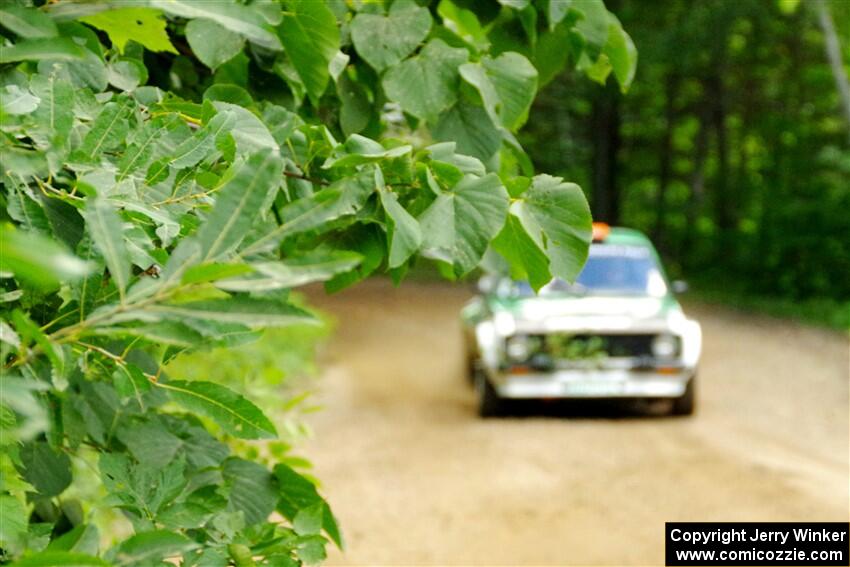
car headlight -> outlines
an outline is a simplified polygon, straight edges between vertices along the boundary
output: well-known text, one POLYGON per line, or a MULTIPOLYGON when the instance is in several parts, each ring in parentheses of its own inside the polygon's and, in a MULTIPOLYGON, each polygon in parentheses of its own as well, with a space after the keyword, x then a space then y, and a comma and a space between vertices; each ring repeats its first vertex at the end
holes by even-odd
POLYGON ((518 362, 526 361, 532 353, 532 343, 529 336, 524 335, 515 335, 507 339, 505 347, 508 358, 513 361, 518 362))
POLYGON ((675 335, 669 334, 659 334, 653 340, 651 346, 653 354, 658 357, 663 358, 667 358, 672 357, 678 353, 679 339, 675 335))

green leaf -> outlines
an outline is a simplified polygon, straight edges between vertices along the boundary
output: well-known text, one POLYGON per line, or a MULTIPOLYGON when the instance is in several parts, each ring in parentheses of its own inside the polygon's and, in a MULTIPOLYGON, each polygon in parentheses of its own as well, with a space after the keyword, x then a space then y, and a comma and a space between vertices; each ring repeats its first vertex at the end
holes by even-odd
POLYGON ((420 221, 423 237, 423 247, 452 263, 456 276, 466 274, 478 265, 491 239, 496 236, 503 227, 508 210, 508 195, 498 176, 493 173, 482 177, 467 175, 450 191, 441 193, 421 216, 420 221))
POLYGON ((337 82, 337 93, 341 103, 340 114, 340 127, 346 136, 363 131, 368 126, 374 115, 374 109, 369 100, 363 85, 352 79, 346 70, 340 76, 337 82))
POLYGON ((172 44, 166 31, 166 22, 163 18, 160 10, 142 7, 127 7, 101 11, 78 19, 83 22, 106 32, 113 45, 118 48, 120 53, 124 52, 127 42, 132 40, 152 51, 178 53, 172 44))
POLYGON ((210 264, 203 264, 189 268, 182 277, 182 283, 186 284, 211 282, 244 274, 253 272, 254 270, 251 266, 244 264, 228 264, 212 263, 210 264))
POLYGON ((19 6, 10 3, 0 7, 0 24, 20 37, 29 38, 44 38, 57 36, 58 31, 56 25, 48 15, 36 9, 19 6))
POLYGON ((221 189, 218 193, 215 206, 207 220, 198 231, 198 238, 201 248, 201 261, 206 262, 227 256, 237 248, 260 214, 270 192, 277 190, 282 178, 283 162, 280 156, 268 151, 263 151, 252 155, 239 167, 233 176, 221 189))
POLYGON ((574 0, 545 0, 545 12, 548 20, 549 30, 551 31, 563 20, 570 8, 574 0))
POLYGON ((475 157, 483 161, 489 160, 501 145, 501 134, 483 107, 460 102, 445 113, 432 132, 435 138, 441 141, 455 142, 460 153, 475 157))
POLYGON ((339 50, 340 36, 335 16, 324 2, 317 2, 313 0, 287 0, 283 18, 278 28, 278 35, 289 58, 315 106, 326 88, 329 78, 329 64, 339 50))
POLYGON ((51 551, 49 550, 24 557, 15 563, 15 567, 110 567, 109 563, 97 557, 80 553, 64 551, 51 551))
POLYGON ((225 483, 229 487, 228 500, 228 509, 235 511, 241 511, 244 515, 246 524, 250 525, 266 521, 275 508, 278 491, 274 483, 274 477, 265 467, 257 463, 237 458, 229 458, 222 463, 222 473, 225 483))
POLYGON ((20 459, 23 466, 22 475, 37 491, 40 495, 50 497, 60 495, 70 484, 72 479, 71 470, 71 463, 67 454, 56 451, 43 441, 35 441, 23 445, 20 450, 20 459))
POLYGON ((28 526, 28 514, 26 508, 22 502, 17 498, 8 494, 0 494, 0 525, 0 545, 5 549, 14 548, 16 543, 25 536, 28 526))
POLYGON ((3 252, 0 256, 0 271, 12 272, 16 278, 45 290, 54 289, 60 282, 77 280, 91 272, 92 266, 88 263, 67 252, 66 248, 54 240, 32 233, 16 230, 6 224, 0 227, 0 248, 3 252), (33 254, 32 250, 38 250, 38 254, 33 254))
POLYGON ((41 74, 33 75, 30 82, 30 89, 40 100, 39 104, 32 117, 35 126, 33 136, 41 146, 50 147, 60 147, 65 146, 74 123, 74 93, 73 86, 66 81, 57 73, 52 73, 48 75, 41 74))
POLYGON ((214 70, 224 63, 228 61, 242 51, 244 44, 243 36, 222 26, 214 21, 200 18, 189 21, 185 29, 186 38, 192 50, 202 63, 214 70))
POLYGON ((563 182, 562 178, 545 175, 534 176, 531 186, 511 208, 511 213, 517 217, 525 230, 540 250, 544 251, 549 260, 551 273, 555 276, 573 282, 585 264, 591 239, 591 215, 585 196, 577 184, 563 182))
POLYGON ((516 10, 522 10, 529 6, 531 0, 497 0, 501 5, 509 7, 516 10))
POLYGON ((162 316, 177 320, 187 318, 245 325, 251 328, 282 326, 315 322, 315 318, 307 312, 293 306, 270 300, 245 297, 234 297, 226 299, 216 299, 174 304, 159 304, 149 307, 144 311, 124 313, 121 317, 131 320, 135 317, 162 316))
POLYGON ((588 49, 589 55, 592 60, 596 59, 607 39, 609 27, 609 14, 604 4, 603 0, 583 0, 572 7, 580 12, 583 16, 576 24, 574 28, 585 40, 588 49))
POLYGON ((336 520, 326 502, 318 493, 314 484, 286 464, 278 463, 274 468, 274 474, 277 479, 280 492, 280 497, 277 508, 288 520, 293 521, 301 510, 311 509, 317 505, 321 505, 323 509, 322 518, 322 526, 325 531, 338 547, 343 548, 343 541, 336 520))
POLYGON ((50 542, 46 550, 54 552, 73 552, 93 555, 97 555, 99 547, 99 533, 97 527, 93 524, 81 524, 50 542))
POLYGON ((512 213, 507 216, 505 225, 500 233, 492 243, 493 248, 501 254, 509 263, 512 277, 516 280, 527 280, 535 292, 551 281, 552 276, 549 270, 549 260, 545 254, 526 232, 517 216, 512 213))
POLYGON ((247 439, 276 438, 277 434, 274 426, 258 407, 244 397, 221 385, 210 382, 198 381, 173 381, 166 384, 161 382, 159 386, 167 390, 172 399, 190 411, 203 415, 213 420, 228 433, 236 437, 247 439))
POLYGON ((19 115, 28 114, 35 110, 39 105, 40 99, 29 92, 30 91, 14 84, 4 86, 0 92, 0 112, 10 115, 19 115))
POLYGON ((147 69, 141 61, 136 59, 125 58, 112 60, 107 67, 107 77, 110 84, 123 91, 130 91, 134 90, 140 85, 144 84, 148 79, 147 69))
POLYGON ((323 503, 317 503, 308 507, 300 509, 296 514, 292 522, 293 528, 298 535, 318 535, 322 531, 324 507, 323 503))
POLYGON ((521 53, 507 52, 494 59, 485 56, 479 63, 466 63, 460 67, 460 73, 464 80, 476 88, 481 96, 487 111, 494 123, 500 123, 511 131, 515 131, 526 121, 530 107, 536 93, 538 73, 534 66, 521 53))
POLYGON ((413 150, 411 145, 402 145, 387 149, 378 142, 358 134, 351 134, 342 147, 337 148, 337 156, 328 158, 322 168, 348 167, 360 165, 398 157, 408 154, 413 150))
POLYGON ((281 223, 279 227, 246 246, 242 252, 243 256, 269 249, 285 238, 326 227, 331 221, 357 212, 376 188, 374 171, 365 168, 355 176, 343 178, 313 195, 295 201, 280 209, 281 223))
POLYGON ((413 0, 396 0, 392 5, 387 16, 359 12, 351 23, 351 37, 358 54, 364 58, 373 68, 379 72, 398 63, 413 51, 427 36, 432 24, 432 19, 428 9, 417 5, 413 0))
POLYGON ((214 101, 213 105, 220 112, 229 113, 234 118, 230 132, 237 146, 237 150, 241 154, 253 153, 265 149, 270 149, 277 153, 279 148, 268 128, 259 117, 243 107, 223 101, 214 101))
POLYGON ((385 75, 382 83, 388 98, 399 103, 405 112, 434 124, 438 121, 440 115, 456 102, 459 86, 459 75, 458 68, 468 60, 468 53, 466 49, 450 47, 439 38, 429 41, 419 54, 389 69, 385 75))
POLYGON ((116 210, 105 198, 89 198, 86 202, 86 207, 84 215, 89 232, 96 247, 103 257, 115 284, 123 298, 131 277, 131 261, 124 238, 122 221, 116 210))
POLYGON ((118 565, 159 565, 163 559, 178 556, 199 546, 180 533, 161 530, 142 533, 136 534, 110 550, 108 557, 118 565))
POLYGON ((233 127, 236 121, 235 113, 224 111, 217 114, 190 138, 183 141, 174 151, 171 166, 176 169, 181 169, 194 166, 217 151, 216 146, 217 140, 226 135, 233 127))
POLYGON ((150 5, 170 14, 188 19, 203 18, 213 21, 225 28, 241 35, 251 42, 265 48, 277 51, 282 49, 280 42, 271 27, 263 16, 262 11, 250 6, 228 1, 206 2, 197 2, 190 0, 151 0, 150 5))
POLYGON ((80 148, 75 154, 88 161, 94 161, 105 151, 111 150, 122 143, 130 130, 129 120, 132 114, 132 105, 130 99, 123 98, 116 102, 110 102, 105 105, 91 126, 80 148))
POLYGON ((255 262, 251 264, 254 273, 241 277, 233 277, 221 280, 216 284, 219 288, 231 291, 263 291, 292 288, 314 282, 330 280, 336 274, 347 272, 358 266, 363 258, 358 254, 350 252, 335 251, 330 253, 317 252, 306 255, 302 257, 278 262, 255 262))
POLYGON ((395 268, 405 263, 411 255, 417 252, 422 243, 423 238, 419 223, 398 201, 397 195, 391 192, 388 187, 381 187, 379 193, 382 206, 387 216, 387 229, 389 241, 389 251, 388 264, 389 268, 395 268))
POLYGON ((164 467, 173 461, 179 449, 183 446, 183 442, 180 438, 173 434, 158 420, 128 422, 117 430, 117 438, 124 444, 137 461, 155 468, 164 467))
POLYGON ((610 20, 608 37, 602 51, 606 55, 623 93, 627 92, 635 75, 637 64, 637 50, 631 38, 625 31, 615 16, 610 13, 610 20))
POLYGON ((11 46, 4 46, 0 51, 0 64, 23 61, 54 60, 75 60, 84 58, 85 51, 70 39, 65 37, 57 38, 40 38, 23 40, 11 46))

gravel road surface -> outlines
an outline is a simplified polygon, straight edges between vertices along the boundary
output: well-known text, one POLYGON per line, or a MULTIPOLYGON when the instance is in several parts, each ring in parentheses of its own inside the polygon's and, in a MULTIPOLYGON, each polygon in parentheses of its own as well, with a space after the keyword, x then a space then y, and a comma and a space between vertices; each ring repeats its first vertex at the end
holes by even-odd
POLYGON ((850 343, 847 336, 703 305, 686 305, 686 311, 702 322, 704 337, 697 416, 676 419, 660 415, 661 408, 619 404, 533 404, 508 419, 482 420, 476 417, 473 393, 464 380, 458 311, 471 294, 468 288, 435 283, 407 282, 397 290, 384 280, 374 280, 332 297, 311 289, 310 301, 338 318, 338 331, 325 351, 318 398, 326 409, 309 417, 316 436, 302 446, 343 526, 348 549, 331 554, 329 564, 458 565, 510 564, 663 565, 664 521, 847 521, 850 502, 850 343))

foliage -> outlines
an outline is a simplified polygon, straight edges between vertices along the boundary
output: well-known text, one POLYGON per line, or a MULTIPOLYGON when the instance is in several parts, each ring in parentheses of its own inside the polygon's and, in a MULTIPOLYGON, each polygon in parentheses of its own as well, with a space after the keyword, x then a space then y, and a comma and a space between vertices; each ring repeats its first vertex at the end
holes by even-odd
POLYGON ((249 3, 146 0, 128 3, 59 1, 33 6, 22 0, 0 6, 0 99, 3 220, 2 231, 2 466, 0 547, 4 558, 37 565, 157 564, 172 557, 187 565, 292 565, 322 561, 327 541, 343 544, 334 516, 311 480, 293 469, 287 455, 262 455, 244 440, 275 438, 278 427, 253 402, 202 366, 179 364, 180 356, 214 349, 212 357, 257 338, 263 328, 316 324, 316 316, 289 300, 289 289, 319 280, 335 291, 384 269, 399 281, 417 256, 432 257, 456 277, 474 269, 511 217, 510 233, 499 245, 507 256, 534 255, 535 263, 516 263, 538 285, 553 274, 570 279, 584 260, 590 235, 590 213, 576 186, 550 176, 536 176, 513 133, 524 123, 537 88, 571 60, 598 77, 611 69, 626 87, 636 64, 631 42, 601 2, 505 2, 505 6, 447 0, 434 4, 255 0, 249 3), (132 535, 104 549, 89 517, 93 506, 118 510, 132 525, 132 535), (98 476, 106 497, 98 503, 71 498, 81 469, 98 476))
POLYGON ((850 3, 837 1, 789 3, 748 0, 688 5, 674 1, 658 3, 657 9, 647 11, 641 2, 620 0, 617 12, 641 53, 641 65, 629 97, 562 73, 536 100, 529 124, 520 137, 539 168, 576 180, 589 188, 594 215, 650 232, 674 270, 696 280, 704 288, 763 298, 767 303, 811 303, 830 307, 835 322, 847 319, 841 308, 850 298, 850 214, 850 148, 847 144, 848 126, 841 115, 839 94, 825 53, 824 38, 815 9, 822 5, 829 9, 840 38, 845 68, 850 69, 850 3), (599 171, 610 171, 612 179, 607 184, 599 171))

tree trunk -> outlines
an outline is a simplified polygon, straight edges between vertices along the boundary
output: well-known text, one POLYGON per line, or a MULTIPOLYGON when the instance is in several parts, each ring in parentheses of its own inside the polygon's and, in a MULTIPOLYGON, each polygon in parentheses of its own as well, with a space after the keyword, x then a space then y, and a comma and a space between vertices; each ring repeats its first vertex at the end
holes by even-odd
POLYGON ((817 0, 812 3, 817 13, 819 24, 823 32, 826 53, 836 84, 843 113, 847 122, 848 140, 850 140, 850 84, 846 70, 843 66, 839 41, 827 3, 823 0, 817 0))
POLYGON ((613 81, 609 81, 607 86, 597 89, 598 93, 593 102, 592 122, 593 158, 593 176, 591 205, 594 219, 616 225, 620 219, 620 196, 617 181, 617 157, 620 146, 620 133, 619 92, 613 81))
POLYGON ((678 87, 678 77, 672 73, 666 77, 665 86, 665 106, 664 111, 665 119, 664 128, 659 147, 659 166, 658 189, 656 197, 656 218, 652 233, 653 239, 658 247, 662 249, 666 249, 666 239, 665 230, 667 209, 666 194, 671 179, 673 158, 672 137, 675 119, 675 100, 678 87))
POLYGON ((717 152, 717 173, 714 182, 714 203, 715 221, 719 234, 717 250, 718 259, 728 259, 730 238, 734 225, 731 197, 729 189, 729 160, 726 127, 725 123, 726 111, 725 90, 722 75, 718 74, 710 77, 708 81, 708 95, 712 104, 711 115, 711 126, 716 136, 717 152))

